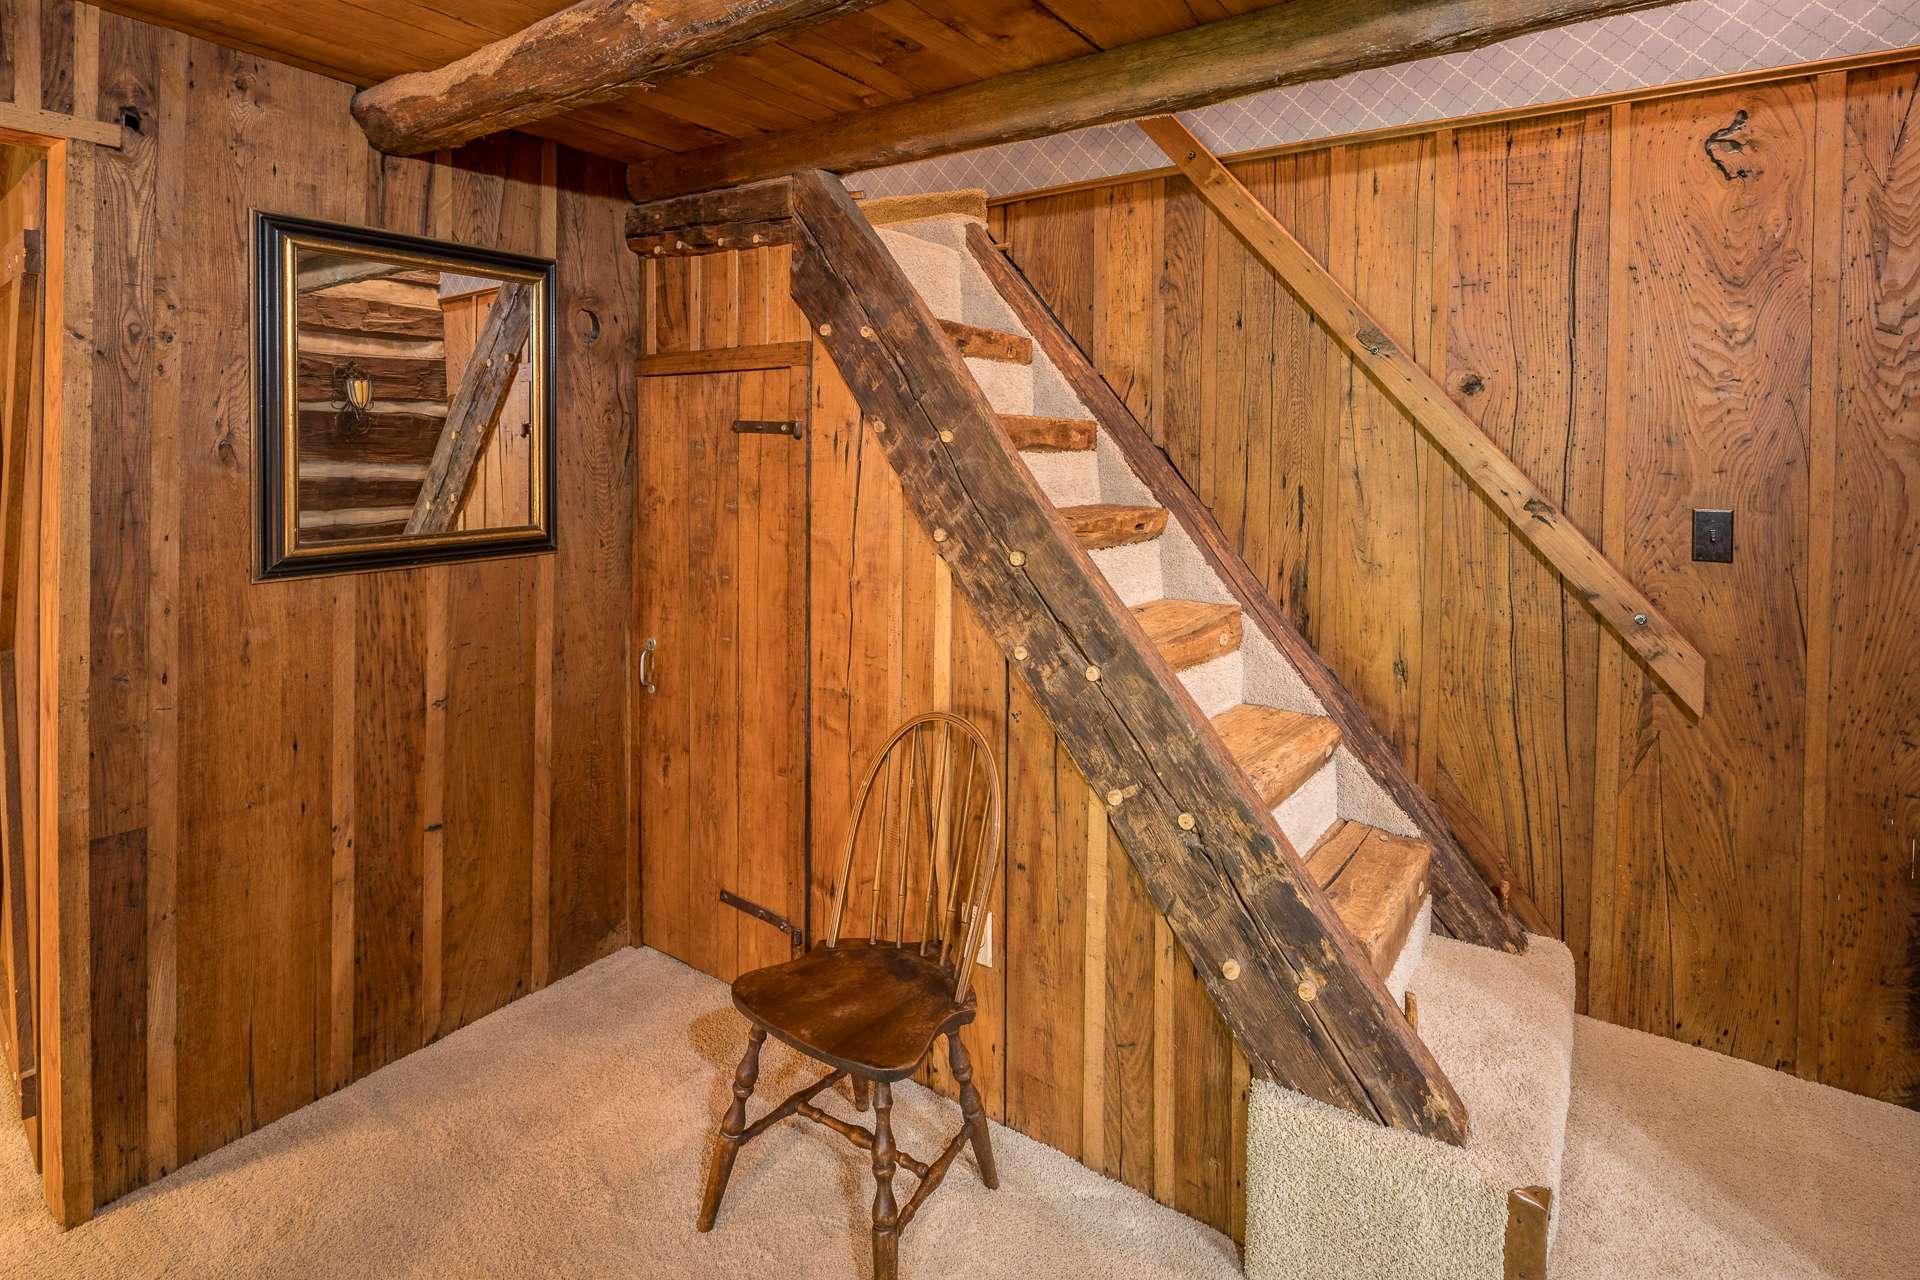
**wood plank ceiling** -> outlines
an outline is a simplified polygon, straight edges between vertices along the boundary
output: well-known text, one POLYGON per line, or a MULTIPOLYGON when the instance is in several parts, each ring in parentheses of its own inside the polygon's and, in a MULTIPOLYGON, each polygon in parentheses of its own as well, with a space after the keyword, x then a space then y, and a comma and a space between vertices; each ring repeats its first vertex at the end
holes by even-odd
MULTIPOLYGON (((1013 71, 1049 64, 1269 6, 1280 0, 890 0, 723 61, 703 73, 533 125, 527 130, 609 158, 634 161, 812 124, 861 109, 922 96, 1013 71)), ((115 0, 104 7, 364 86, 404 72, 436 68, 567 6, 564 0, 471 0, 456 7, 431 0, 115 0)))

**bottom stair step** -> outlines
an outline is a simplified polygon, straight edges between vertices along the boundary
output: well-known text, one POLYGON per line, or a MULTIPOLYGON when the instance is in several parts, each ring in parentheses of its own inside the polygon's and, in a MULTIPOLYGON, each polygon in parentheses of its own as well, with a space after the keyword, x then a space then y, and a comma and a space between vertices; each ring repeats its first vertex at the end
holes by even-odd
POLYGON ((1418 839, 1394 835, 1357 821, 1345 821, 1332 828, 1306 857, 1308 869, 1327 894, 1338 915, 1365 948, 1376 972, 1384 978, 1392 971, 1414 927, 1427 896, 1431 846, 1418 839))
MULTIPOLYGON (((1538 1256, 1515 1258, 1524 1269, 1508 1270, 1508 1203, 1514 1190, 1545 1187, 1555 1221, 1565 1206, 1560 1195, 1574 1040, 1575 967, 1565 945, 1534 935, 1525 954, 1515 955, 1437 937, 1428 941, 1408 987, 1419 1003, 1419 1034, 1468 1108, 1471 1130, 1464 1148, 1385 1128, 1265 1081, 1254 1081, 1248 1115, 1245 1275, 1256 1280, 1376 1277, 1490 1280, 1541 1274, 1538 1256)), ((1538 1248, 1516 1232, 1516 1244, 1538 1248)))

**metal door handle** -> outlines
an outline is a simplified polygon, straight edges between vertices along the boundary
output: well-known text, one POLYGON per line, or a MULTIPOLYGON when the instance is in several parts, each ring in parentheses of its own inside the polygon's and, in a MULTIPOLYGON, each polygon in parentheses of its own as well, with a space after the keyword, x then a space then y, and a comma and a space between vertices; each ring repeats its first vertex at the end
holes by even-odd
POLYGON ((658 693, 657 687, 649 677, 652 664, 652 656, 657 650, 657 637, 648 637, 643 644, 639 658, 638 679, 641 686, 648 694, 658 693))

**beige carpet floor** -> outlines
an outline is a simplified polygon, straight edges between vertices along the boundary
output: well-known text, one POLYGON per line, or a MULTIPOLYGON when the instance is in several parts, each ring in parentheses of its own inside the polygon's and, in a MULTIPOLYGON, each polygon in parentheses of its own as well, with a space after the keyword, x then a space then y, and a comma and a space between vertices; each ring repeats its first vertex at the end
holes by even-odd
MULTIPOLYGON (((94 1222, 62 1236, 46 1218, 17 1125, 0 1123, 0 1277, 353 1277, 861 1277, 867 1273, 865 1226, 872 1187, 862 1154, 817 1126, 790 1123, 745 1149, 716 1233, 702 1238, 691 1227, 707 1143, 744 1036, 721 985, 649 950, 623 952, 114 1204, 94 1222)), ((1581 1020, 1558 1277, 1911 1277, 1920 1239, 1911 1197, 1920 1155, 1920 1118, 1720 1057, 1581 1020)), ((1002 1189, 986 1193, 966 1155, 905 1237, 902 1272, 909 1278, 1230 1277, 1239 1273, 1230 1241, 1016 1134, 996 1127, 1002 1189)), ((896 1107, 903 1147, 930 1155, 956 1120, 953 1106, 909 1085, 896 1107)), ((766 1091, 790 1088, 803 1074, 790 1055, 768 1046, 766 1091)))

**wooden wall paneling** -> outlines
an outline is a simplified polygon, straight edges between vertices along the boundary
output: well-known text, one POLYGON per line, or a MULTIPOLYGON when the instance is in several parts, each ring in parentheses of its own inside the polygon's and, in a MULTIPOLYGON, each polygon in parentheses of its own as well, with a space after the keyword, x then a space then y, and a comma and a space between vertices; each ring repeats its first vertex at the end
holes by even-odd
MULTIPOLYGON (((1161 367, 1158 371, 1157 413, 1147 421, 1157 443, 1186 475, 1197 476, 1202 468, 1203 384, 1208 353, 1205 319, 1208 293, 1202 285, 1208 227, 1216 219, 1187 179, 1175 176, 1162 180, 1159 259, 1153 304, 1159 317, 1161 367)), ((1015 256, 1026 271, 1034 255, 1015 256)), ((993 212, 1004 216, 1008 206, 993 206, 993 212)))
MULTIPOLYGON (((655 848, 693 848, 692 804, 695 794, 688 724, 693 691, 688 546, 687 460, 691 433, 685 420, 705 415, 703 379, 640 379, 636 532, 636 643, 655 643, 650 663, 653 691, 635 694, 640 773, 638 801, 642 813, 641 928, 647 944, 682 960, 692 956, 688 936, 695 918, 686 910, 684 860, 652 856, 655 848)), ((653 305, 663 343, 679 338, 667 299, 683 292, 692 261, 654 263, 658 302, 653 305)))
POLYGON ((1066 813, 1086 808, 1078 799, 1086 784, 1059 748, 1049 720, 1021 683, 1008 683, 1007 740, 1007 913, 1004 919, 1003 958, 1007 964, 1007 1120, 1013 1127, 1077 1157, 1081 1151, 1080 1061, 1083 1024, 1078 1004, 1084 993, 1084 835, 1063 820, 1066 813))
MULTIPOLYGON (((156 258, 169 249, 156 243, 153 209, 156 145, 151 130, 132 136, 133 146, 96 153, 95 292, 125 289, 114 320, 127 337, 93 373, 95 411, 128 425, 95 443, 90 525, 120 534, 97 541, 91 585, 91 705, 94 737, 87 804, 91 863, 93 1192, 96 1199, 113 1199, 145 1181, 148 1132, 148 929, 150 762, 170 766, 149 756, 149 610, 152 569, 150 461, 160 444, 151 435, 145 394, 157 347, 156 258)), ((131 108, 151 120, 160 90, 156 33, 131 23, 109 21, 98 33, 99 102, 88 107, 112 115, 131 108)))
MULTIPOLYGON (((532 977, 531 890, 534 800, 534 667, 537 642, 537 565, 531 558, 516 558, 451 567, 447 623, 447 723, 442 870, 442 993, 437 1035, 445 1035, 529 991, 532 977)), ((505 135, 457 152, 450 183, 455 239, 526 252, 538 251, 540 143, 529 138, 505 135)))
POLYGON ((1910 550, 1920 543, 1920 422, 1913 410, 1920 350, 1913 299, 1920 284, 1911 267, 1920 228, 1920 157, 1911 128, 1920 89, 1914 64, 1853 74, 1845 106, 1843 238, 1838 287, 1838 410, 1831 441, 1832 487, 1813 496, 1831 503, 1813 534, 1831 534, 1831 671, 1834 676, 1824 736, 1808 746, 1825 757, 1825 858, 1821 967, 1801 972, 1801 981, 1820 984, 1818 1033, 1810 1038, 1818 1079, 1913 1107, 1920 1106, 1920 891, 1913 874, 1920 831, 1920 680, 1910 647, 1920 621, 1920 565, 1910 550))
MULTIPOLYGON (((733 890, 803 926, 806 920, 805 847, 807 569, 803 540, 807 499, 807 442, 784 436, 739 436, 739 713, 740 753, 739 862, 733 890)), ((787 296, 789 250, 783 247, 739 254, 740 344, 802 339, 806 324, 787 296)), ((805 419, 809 387, 805 368, 741 373, 738 416, 754 420, 805 419)), ((744 916, 739 924, 739 967, 743 971, 786 960, 792 952, 786 935, 744 916)))
MULTIPOLYGON (((1515 888, 1533 897, 1556 935, 1584 938, 1592 814, 1593 716, 1598 623, 1450 466, 1432 465, 1426 495, 1430 514, 1425 549, 1427 667, 1421 733, 1423 776, 1457 832, 1482 838, 1486 861, 1511 859, 1515 888)), ((1441 253, 1441 381, 1482 427, 1589 534, 1596 536, 1604 433, 1608 131, 1604 116, 1564 116, 1460 131, 1442 139, 1442 163, 1451 170, 1451 218, 1441 253)))
MULTIPOLYGON (((245 365, 227 344, 209 343, 187 354, 181 397, 186 405, 222 407, 183 419, 183 455, 176 483, 195 497, 182 508, 179 705, 181 759, 177 988, 196 997, 181 1001, 177 1023, 180 1158, 190 1160, 313 1099, 319 1072, 315 1017, 331 994, 326 913, 315 907, 330 900, 331 646, 308 644, 308 620, 326 617, 330 588, 317 580, 260 590, 248 581, 244 531, 251 521, 252 425, 245 365), (228 645, 243 636, 248 660, 235 663, 228 645)), ((187 142, 187 164, 201 193, 172 252, 195 256, 182 279, 188 324, 219 327, 247 311, 246 276, 203 250, 207 244, 244 244, 251 207, 303 207, 325 216, 352 217, 365 179, 364 154, 326 145, 321 123, 345 106, 344 88, 302 78, 267 96, 255 87, 275 73, 264 63, 229 51, 196 49, 205 71, 191 78, 181 121, 196 120, 187 142), (282 145, 306 157, 304 163, 272 166, 282 145)))
MULTIPOLYGON (((995 932, 991 962, 972 971, 978 1016, 965 1035, 984 1109, 993 1118, 1006 1123, 1011 1107, 1011 1060, 1014 1051, 1011 996, 1014 975, 1023 963, 1023 953, 1013 944, 1011 838, 1003 833, 1002 875, 988 902, 995 932)), ((948 709, 963 716, 981 730, 1006 769, 1012 767, 1010 696, 1012 688, 1003 656, 968 602, 953 591, 946 561, 934 558, 935 573, 945 595, 951 664, 948 709)), ((935 1054, 941 1088, 953 1093, 950 1074, 935 1054)), ((1071 839, 1063 824, 1062 841, 1071 839)))
POLYGON ((1826 961, 1827 775, 1833 676, 1834 554, 1837 419, 1839 410, 1841 295, 1845 245, 1848 87, 1845 72, 1829 72, 1813 78, 1815 106, 1813 205, 1812 317, 1808 435, 1808 484, 1805 741, 1799 881, 1799 950, 1794 1068, 1804 1078, 1818 1078, 1826 961))
POLYGON ((1634 180, 1626 569, 1710 657, 1717 692, 1696 724, 1650 691, 1625 708, 1615 918, 1620 946, 1640 970, 1613 1010, 1633 1024, 1771 1065, 1790 1065, 1794 1054, 1805 663, 1799 591, 1806 569, 1813 99, 1805 81, 1646 104, 1633 112, 1634 180), (1734 509, 1739 549, 1731 566, 1689 564, 1687 510, 1722 506, 1734 509))
MULTIPOLYGON (((1338 421, 1328 445, 1314 641, 1325 651, 1342 655, 1341 674, 1389 742, 1409 755, 1417 742, 1422 587, 1419 578, 1423 529, 1420 479, 1426 447, 1405 415, 1350 360, 1329 362, 1338 421)), ((1330 174, 1329 268, 1400 345, 1421 350, 1429 317, 1422 312, 1428 283, 1420 273, 1424 208, 1431 197, 1434 146, 1430 137, 1335 149, 1330 174)))

